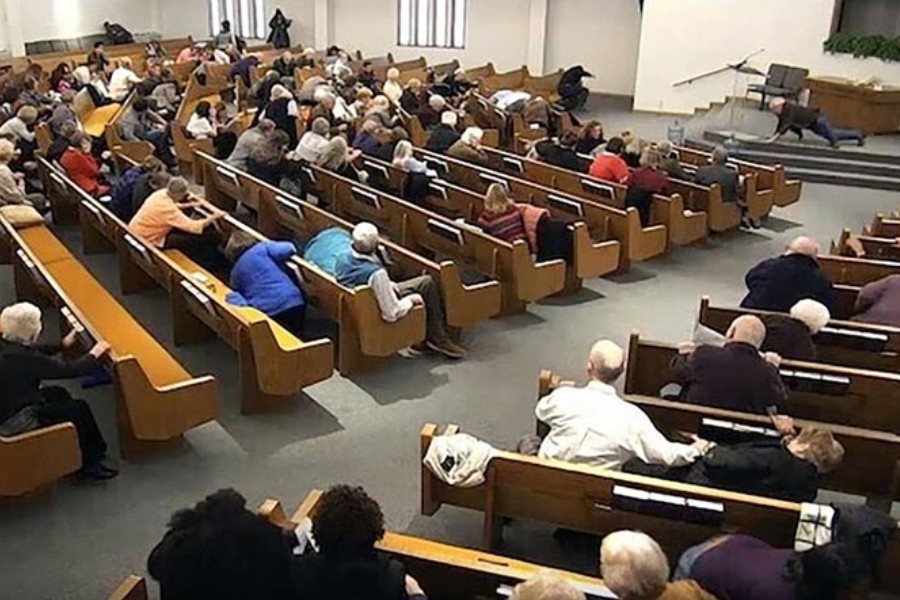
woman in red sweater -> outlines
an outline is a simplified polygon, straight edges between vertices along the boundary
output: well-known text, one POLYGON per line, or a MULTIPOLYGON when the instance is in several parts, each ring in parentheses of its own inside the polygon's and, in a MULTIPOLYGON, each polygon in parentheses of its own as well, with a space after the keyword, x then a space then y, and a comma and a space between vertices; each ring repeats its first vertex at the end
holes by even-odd
POLYGON ((511 243, 518 240, 527 240, 524 221, 515 204, 509 197, 505 187, 501 184, 495 183, 490 185, 485 195, 484 208, 477 222, 478 226, 491 235, 511 243))
POLYGON ((100 181, 100 169, 98 163, 91 153, 92 144, 89 136, 79 132, 72 139, 70 147, 65 150, 60 159, 60 163, 64 169, 68 177, 79 187, 95 197, 101 197, 110 193, 110 187, 100 181))

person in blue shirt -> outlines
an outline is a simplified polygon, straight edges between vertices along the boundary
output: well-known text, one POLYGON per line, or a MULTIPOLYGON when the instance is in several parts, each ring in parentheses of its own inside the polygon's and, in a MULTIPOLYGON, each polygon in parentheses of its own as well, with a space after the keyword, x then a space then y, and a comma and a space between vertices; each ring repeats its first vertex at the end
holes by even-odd
POLYGON ((230 237, 225 248, 225 255, 233 265, 229 284, 232 291, 226 298, 228 302, 235 305, 252 307, 268 315, 292 333, 300 335, 304 324, 306 304, 302 291, 285 269, 286 261, 298 251, 292 242, 279 242, 261 241, 246 231, 236 230, 230 237))

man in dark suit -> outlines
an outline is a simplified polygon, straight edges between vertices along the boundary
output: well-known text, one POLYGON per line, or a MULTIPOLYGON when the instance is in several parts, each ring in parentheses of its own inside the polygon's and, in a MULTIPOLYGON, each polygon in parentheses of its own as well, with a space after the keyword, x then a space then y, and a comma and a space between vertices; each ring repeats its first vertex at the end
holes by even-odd
POLYGON ((741 302, 741 307, 778 312, 788 312, 799 300, 810 298, 821 303, 833 313, 835 308, 836 298, 831 282, 821 270, 816 260, 819 250, 818 242, 808 237, 802 236, 791 241, 782 256, 763 261, 752 268, 744 279, 749 292, 741 302))
MULTIPOLYGON (((694 182, 700 185, 707 186, 718 184, 721 190, 723 201, 727 203, 736 203, 742 208, 742 213, 746 213, 746 205, 738 171, 727 166, 729 155, 726 149, 718 145, 711 153, 711 164, 700 167, 697 171, 694 178, 694 182)), ((745 217, 741 222, 744 227, 759 228, 759 223, 755 220, 751 221, 745 217)))
POLYGON ((761 414, 783 413, 786 406, 788 395, 777 368, 781 358, 776 354, 768 353, 764 356, 758 352, 766 336, 765 326, 757 316, 745 315, 734 320, 726 334, 727 342, 721 347, 688 343, 679 345, 679 355, 673 359, 672 365, 678 380, 683 386, 682 399, 688 402, 742 412, 761 414))

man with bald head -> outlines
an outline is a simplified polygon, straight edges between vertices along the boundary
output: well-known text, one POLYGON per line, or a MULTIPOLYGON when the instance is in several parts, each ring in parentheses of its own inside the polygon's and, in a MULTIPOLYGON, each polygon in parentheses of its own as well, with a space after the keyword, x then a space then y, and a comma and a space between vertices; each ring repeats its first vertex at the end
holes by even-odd
POLYGON ((727 342, 721 347, 706 345, 696 346, 688 342, 679 346, 679 354, 673 361, 672 365, 678 380, 683 386, 682 399, 687 402, 742 412, 761 414, 785 413, 788 394, 777 368, 781 358, 772 352, 762 356, 759 351, 766 337, 766 327, 758 317, 744 314, 733 321, 726 334, 727 342))
POLYGON ((562 386, 540 400, 535 411, 537 418, 550 427, 550 432, 541 443, 538 456, 589 465, 605 469, 620 470, 625 463, 636 458, 649 465, 672 467, 689 465, 708 449, 709 444, 701 439, 690 445, 670 442, 655 427, 649 418, 639 407, 620 398, 612 384, 624 373, 625 353, 619 346, 608 340, 600 340, 591 350, 587 366, 589 381, 585 387, 562 386))
POLYGON ((829 311, 834 312, 836 299, 832 284, 820 268, 817 261, 820 246, 814 239, 801 235, 790 242, 783 255, 763 261, 752 268, 745 277, 745 282, 749 291, 741 303, 741 307, 778 312, 788 312, 798 301, 808 298, 823 304, 829 311))

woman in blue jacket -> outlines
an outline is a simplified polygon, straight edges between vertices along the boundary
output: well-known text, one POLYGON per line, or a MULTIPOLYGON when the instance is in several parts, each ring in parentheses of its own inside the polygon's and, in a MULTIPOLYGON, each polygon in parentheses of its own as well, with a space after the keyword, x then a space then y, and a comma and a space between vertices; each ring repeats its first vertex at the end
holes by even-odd
POLYGON ((261 241, 247 232, 237 230, 230 236, 225 249, 225 255, 233 264, 229 285, 233 291, 227 297, 228 302, 235 305, 252 307, 268 315, 288 330, 297 335, 302 333, 305 315, 305 300, 301 290, 285 269, 286 261, 298 251, 292 242, 277 242, 261 241))

